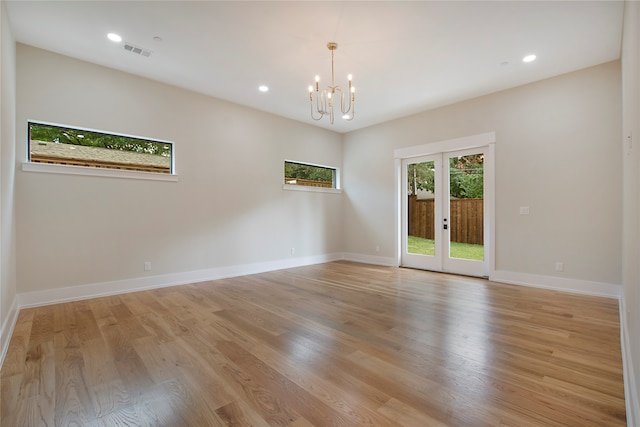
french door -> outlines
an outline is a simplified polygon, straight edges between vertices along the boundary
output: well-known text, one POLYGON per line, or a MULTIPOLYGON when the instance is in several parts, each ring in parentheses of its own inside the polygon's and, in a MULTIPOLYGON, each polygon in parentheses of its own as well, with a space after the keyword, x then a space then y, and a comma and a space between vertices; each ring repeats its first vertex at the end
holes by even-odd
POLYGON ((445 152, 402 160, 402 212, 401 265, 408 267, 476 276, 488 276, 488 264, 485 252, 485 236, 488 212, 485 201, 486 187, 485 160, 488 154, 488 146, 470 149, 445 152))

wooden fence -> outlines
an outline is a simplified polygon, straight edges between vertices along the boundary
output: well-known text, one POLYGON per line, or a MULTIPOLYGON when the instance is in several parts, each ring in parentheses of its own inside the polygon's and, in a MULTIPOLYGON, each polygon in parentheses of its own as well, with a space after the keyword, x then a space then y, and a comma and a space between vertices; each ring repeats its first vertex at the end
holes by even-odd
POLYGON ((293 185, 297 185, 314 187, 333 188, 332 182, 320 181, 311 180, 296 178, 288 178, 284 177, 284 184, 293 185))
MULTIPOLYGON (((450 216, 448 219, 451 241, 460 243, 483 244, 483 199, 452 199, 450 202, 450 216)), ((434 239, 434 199, 419 199, 415 196, 408 196, 408 235, 430 239, 434 239)), ((442 226, 441 223, 436 226, 442 226)))

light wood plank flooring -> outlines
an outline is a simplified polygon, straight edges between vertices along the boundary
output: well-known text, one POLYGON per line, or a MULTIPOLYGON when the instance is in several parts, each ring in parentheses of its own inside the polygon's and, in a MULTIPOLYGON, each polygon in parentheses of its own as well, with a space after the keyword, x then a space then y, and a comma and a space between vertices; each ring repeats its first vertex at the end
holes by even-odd
POLYGON ((494 283, 485 280, 404 269, 379 267, 347 262, 337 262, 268 273, 22 310, 1 373, 1 426, 375 426, 626 426, 619 333, 618 301, 494 283))

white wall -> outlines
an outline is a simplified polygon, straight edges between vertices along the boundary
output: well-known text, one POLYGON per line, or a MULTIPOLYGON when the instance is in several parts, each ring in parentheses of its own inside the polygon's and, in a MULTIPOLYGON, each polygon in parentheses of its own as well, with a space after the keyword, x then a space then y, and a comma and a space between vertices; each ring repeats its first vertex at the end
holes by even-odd
POLYGON ((14 197, 15 145, 15 59, 15 45, 5 9, 5 4, 1 1, 0 8, 0 180, 0 326, 0 362, 6 346, 16 313, 16 287, 14 197))
POLYGON ((291 260, 291 247, 296 247, 295 258, 316 257, 342 252, 342 195, 282 190, 283 161, 287 159, 341 167, 342 137, 338 134, 159 83, 27 46, 17 44, 17 159, 24 160, 26 151, 26 121, 32 119, 173 141, 176 145, 176 169, 180 179, 178 183, 36 173, 19 170, 16 175, 17 240, 17 270, 20 293, 132 279, 152 275, 167 275, 222 267, 291 260), (144 261, 152 261, 153 270, 147 273, 142 270, 144 261))
POLYGON ((640 424, 640 399, 638 393, 640 389, 640 202, 640 37, 640 2, 626 1, 625 6, 625 15, 622 56, 623 106, 623 137, 622 141, 623 179, 623 280, 624 289, 622 309, 623 331, 623 343, 626 354, 626 362, 625 371, 627 383, 626 395, 629 417, 628 422, 630 426, 640 424))
POLYGON ((617 292, 621 283, 621 102, 620 63, 616 61, 587 69, 389 122, 344 135, 345 233, 345 252, 394 259, 397 249, 394 149, 496 131, 496 269, 504 276, 539 279, 556 277, 568 280, 575 290, 617 292), (519 206, 530 206, 530 216, 519 216, 519 206), (555 271, 556 260, 566 263, 563 274, 555 271), (375 252, 375 245, 380 245, 380 253, 375 252))

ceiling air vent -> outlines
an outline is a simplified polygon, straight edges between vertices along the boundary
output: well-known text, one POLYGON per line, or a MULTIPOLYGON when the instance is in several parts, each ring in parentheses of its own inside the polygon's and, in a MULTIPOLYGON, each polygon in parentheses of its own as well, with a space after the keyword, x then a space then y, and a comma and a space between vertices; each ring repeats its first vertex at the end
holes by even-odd
POLYGON ((124 43, 123 45, 125 50, 132 53, 144 56, 144 57, 148 57, 150 56, 152 52, 150 50, 142 48, 138 46, 136 46, 130 43, 124 43))

